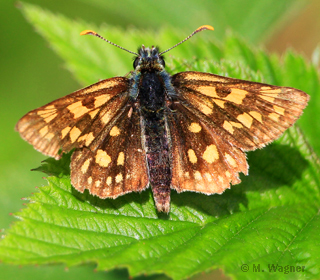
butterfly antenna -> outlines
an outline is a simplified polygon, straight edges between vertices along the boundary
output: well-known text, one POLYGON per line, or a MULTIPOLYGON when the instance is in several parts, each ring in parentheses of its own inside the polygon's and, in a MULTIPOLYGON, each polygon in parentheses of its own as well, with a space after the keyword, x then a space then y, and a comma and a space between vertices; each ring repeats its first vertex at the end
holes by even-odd
POLYGON ((138 56, 138 54, 129 50, 126 49, 106 39, 97 33, 91 30, 85 30, 81 32, 80 35, 92 35, 97 37, 107 42, 112 45, 117 47, 121 49, 137 56, 138 56))
POLYGON ((169 51, 174 48, 183 43, 189 39, 194 35, 199 32, 205 30, 214 30, 214 28, 212 26, 208 25, 203 25, 196 29, 196 30, 183 40, 172 47, 160 53, 159 55, 161 55, 169 51))

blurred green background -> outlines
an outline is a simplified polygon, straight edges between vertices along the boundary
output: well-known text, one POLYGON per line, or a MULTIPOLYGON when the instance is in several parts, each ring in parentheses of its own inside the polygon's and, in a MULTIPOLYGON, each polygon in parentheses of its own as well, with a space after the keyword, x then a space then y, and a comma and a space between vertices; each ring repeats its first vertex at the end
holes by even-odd
MULTIPOLYGON (((28 3, 36 4, 55 13, 60 13, 72 19, 87 21, 97 25, 105 23, 123 28, 132 27, 148 30, 157 30, 163 25, 183 30, 182 39, 200 25, 209 24, 215 27, 215 32, 209 35, 221 40, 230 28, 252 43, 264 46, 267 50, 281 54, 288 46, 303 54, 311 61, 313 52, 320 40, 320 0, 260 0, 190 1, 186 0, 170 1, 121 1, 85 0, 53 1, 29 0, 28 3)), ((0 71, 1 76, 0 91, 1 100, 0 105, 0 184, 1 188, 0 205, 0 229, 8 228, 15 218, 8 213, 14 213, 23 207, 22 197, 28 197, 39 186, 45 183, 40 172, 30 172, 31 168, 39 166, 40 161, 46 158, 22 140, 14 130, 15 123, 27 112, 57 98, 72 92, 81 87, 63 66, 63 62, 50 48, 44 39, 36 33, 17 7, 19 2, 6 0, 0 3, 0 19, 1 35, 0 54, 1 58, 0 71)), ((63 266, 53 266, 34 268, 20 268, 0 265, 0 279, 53 279, 59 277, 66 279, 88 279, 112 279, 127 278, 126 272, 112 273, 107 274, 100 272, 92 275, 93 266, 81 268, 73 268, 66 273, 63 266)), ((171 46, 162 46, 160 42, 154 42, 164 49, 171 46)), ((126 74, 130 69, 118 75, 126 74)))

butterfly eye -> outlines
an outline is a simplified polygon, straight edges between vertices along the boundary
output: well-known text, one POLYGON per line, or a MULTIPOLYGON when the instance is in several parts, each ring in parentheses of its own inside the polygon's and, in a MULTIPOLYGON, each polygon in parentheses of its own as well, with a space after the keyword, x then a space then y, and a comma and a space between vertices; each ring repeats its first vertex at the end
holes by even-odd
POLYGON ((134 69, 138 66, 139 60, 141 58, 137 57, 136 57, 133 63, 133 67, 134 69))
POLYGON ((163 65, 164 68, 165 66, 165 62, 163 57, 161 55, 160 57, 160 61, 161 65, 163 65))

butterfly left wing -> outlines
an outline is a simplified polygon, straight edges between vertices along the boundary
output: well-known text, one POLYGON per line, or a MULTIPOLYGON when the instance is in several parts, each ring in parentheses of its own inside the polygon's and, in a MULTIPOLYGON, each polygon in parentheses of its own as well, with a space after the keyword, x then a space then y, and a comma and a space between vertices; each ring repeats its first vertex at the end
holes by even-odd
POLYGON ((245 154, 240 149, 225 141, 212 126, 208 126, 191 111, 183 106, 181 103, 175 102, 170 107, 170 111, 168 114, 168 125, 170 132, 172 155, 172 183, 171 187, 178 192, 187 191, 194 191, 209 194, 218 193, 222 193, 225 189, 230 187, 230 183, 235 184, 241 183, 237 173, 242 172, 247 175, 248 171, 248 167, 245 154))

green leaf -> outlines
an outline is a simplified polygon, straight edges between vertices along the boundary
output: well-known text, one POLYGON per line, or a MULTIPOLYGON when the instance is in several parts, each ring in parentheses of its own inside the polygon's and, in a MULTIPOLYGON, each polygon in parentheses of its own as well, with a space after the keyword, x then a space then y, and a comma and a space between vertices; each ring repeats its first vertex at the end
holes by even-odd
POLYGON ((280 1, 276 0, 259 1, 249 0, 236 1, 232 0, 216 1, 179 0, 173 1, 168 0, 156 1, 144 1, 142 6, 140 1, 123 1, 120 6, 118 2, 99 0, 81 0, 83 2, 101 10, 104 14, 104 18, 111 20, 117 25, 128 26, 132 25, 142 29, 149 28, 157 29, 164 25, 184 27, 185 30, 197 28, 195 25, 209 24, 215 26, 217 38, 224 38, 225 34, 225 30, 230 29, 236 31, 244 36, 251 42, 257 42, 266 41, 270 35, 290 20, 294 20, 297 15, 309 1, 303 0, 284 0, 280 1))
POLYGON ((30 197, 28 207, 16 215, 21 221, 15 223, 0 244, 0 257, 3 262, 22 265, 31 264, 64 263, 68 266, 91 262, 98 263, 98 270, 108 270, 118 267, 127 267, 131 276, 145 274, 164 273, 175 279, 182 279, 205 270, 219 267, 228 275, 233 275, 240 279, 250 279, 265 275, 272 277, 272 273, 257 274, 251 271, 254 263, 266 271, 269 264, 304 266, 305 271, 296 275, 300 279, 307 277, 319 277, 320 247, 313 245, 320 242, 319 227, 319 208, 320 204, 319 181, 319 162, 307 145, 299 130, 292 128, 279 141, 262 150, 249 154, 250 176, 246 177, 242 176, 243 183, 220 195, 208 196, 192 193, 172 194, 172 208, 169 216, 156 213, 150 190, 126 195, 115 200, 110 199, 102 200, 87 194, 80 194, 71 187, 69 177, 48 177, 48 186, 39 188, 39 192, 30 197), (251 270, 245 273, 241 271, 241 264, 248 264, 251 270))
MULTIPOLYGON (((149 275, 163 273, 175 279, 183 279, 204 271, 219 268, 227 275, 240 279, 285 278, 286 274, 278 272, 268 272, 268 264, 303 266, 305 271, 289 275, 295 279, 319 278, 319 220, 319 160, 310 148, 299 129, 291 127, 282 138, 264 149, 249 153, 250 177, 241 176, 242 183, 219 195, 208 196, 194 193, 172 193, 172 208, 169 216, 156 213, 150 190, 126 195, 115 200, 110 199, 102 200, 85 193, 80 195, 70 184, 67 155, 62 161, 48 160, 39 170, 61 177, 48 177, 48 184, 31 197, 27 208, 15 214, 20 220, 8 230, 0 244, 0 257, 3 262, 22 265, 35 264, 62 263, 69 266, 85 263, 96 263, 100 271, 123 267, 128 268, 131 276, 145 274, 149 275), (253 265, 259 265, 265 272, 253 272, 253 265), (249 264, 249 271, 244 273, 241 269, 242 264, 249 264)), ((310 104, 300 122, 310 141, 316 143, 318 128, 309 121, 317 115, 308 115, 309 108, 318 108, 319 84, 318 74, 314 67, 292 52, 288 52, 282 60, 274 55, 269 56, 262 50, 256 49, 231 34, 221 44, 205 40, 199 35, 167 54, 167 65, 176 72, 190 69, 289 86, 301 85, 312 97, 310 104)), ((84 23, 73 22, 61 16, 57 16, 30 5, 23 5, 23 12, 42 35, 48 39, 54 50, 66 60, 67 66, 82 83, 89 84, 100 79, 127 72, 132 66, 127 54, 93 37, 81 37, 77 34, 84 29, 94 29, 111 40, 132 50, 144 40, 153 45, 151 38, 163 43, 164 48, 172 46, 181 39, 181 33, 161 28, 157 35, 136 30, 123 31, 111 27, 95 28, 84 23)))
POLYGON ((66 175, 70 175, 70 158, 73 151, 70 152, 62 155, 61 159, 58 161, 53 158, 48 158, 43 161, 42 162, 41 166, 38 167, 31 170, 32 171, 38 171, 46 173, 48 175, 53 175, 59 177, 66 175))

